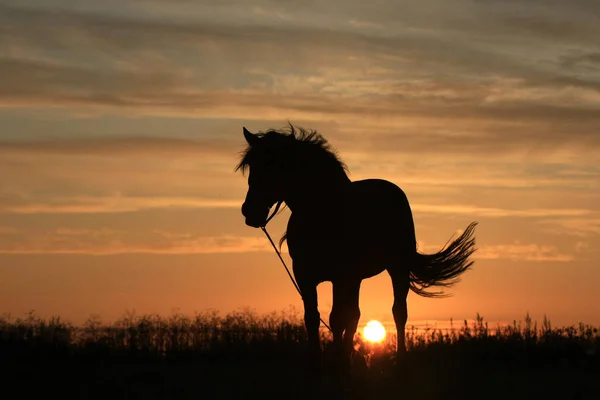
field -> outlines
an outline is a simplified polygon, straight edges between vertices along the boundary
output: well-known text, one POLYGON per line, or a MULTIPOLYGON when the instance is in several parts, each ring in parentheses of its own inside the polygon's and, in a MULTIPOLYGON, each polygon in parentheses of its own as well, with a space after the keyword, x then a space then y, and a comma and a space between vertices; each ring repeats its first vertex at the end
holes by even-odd
MULTIPOLYGON (((556 328, 546 320, 539 324, 527 318, 510 326, 490 328, 479 315, 473 324, 462 323, 448 330, 417 331, 409 326, 407 336, 407 374, 398 377, 392 364, 393 334, 382 344, 368 344, 357 334, 355 357, 350 379, 340 383, 325 372, 321 382, 305 381, 302 363, 306 339, 299 313, 290 311, 259 316, 247 310, 229 314, 207 313, 191 317, 175 314, 169 317, 127 315, 109 325, 91 317, 83 326, 76 327, 57 318, 43 320, 32 314, 23 319, 0 317, 0 377, 3 393, 26 398, 42 397, 115 399, 128 398, 311 398, 504 399, 600 399, 600 333, 597 328, 584 325, 556 328)), ((323 345, 326 351, 331 337, 323 330, 323 345)))

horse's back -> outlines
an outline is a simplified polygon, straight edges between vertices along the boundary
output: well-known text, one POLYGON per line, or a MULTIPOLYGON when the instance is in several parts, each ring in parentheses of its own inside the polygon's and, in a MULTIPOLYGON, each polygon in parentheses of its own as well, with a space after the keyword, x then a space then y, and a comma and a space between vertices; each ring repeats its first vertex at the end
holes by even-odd
POLYGON ((392 182, 380 179, 366 179, 352 182, 349 198, 345 212, 347 221, 354 222, 354 229, 350 229, 351 234, 363 237, 370 236, 372 240, 379 243, 387 249, 391 246, 405 250, 416 249, 416 242, 413 217, 407 197, 403 190, 392 182))
POLYGON ((415 254, 416 244, 413 219, 407 197, 401 188, 393 183, 382 179, 366 179, 350 183, 342 195, 333 203, 323 209, 323 214, 313 219, 292 214, 288 228, 288 245, 292 258, 305 261, 303 264, 309 264, 314 273, 321 275, 320 280, 329 280, 340 274, 348 275, 354 272, 365 278, 378 274, 405 254, 415 254))

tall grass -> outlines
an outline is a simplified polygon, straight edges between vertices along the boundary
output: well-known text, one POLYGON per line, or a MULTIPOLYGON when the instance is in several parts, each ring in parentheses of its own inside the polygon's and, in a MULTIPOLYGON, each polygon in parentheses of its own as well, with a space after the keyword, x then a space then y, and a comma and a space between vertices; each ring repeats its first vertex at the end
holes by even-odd
MULTIPOLYGON (((170 316, 126 314, 112 323, 107 324, 95 317, 90 318, 81 326, 75 326, 57 317, 45 320, 32 313, 25 318, 0 317, 0 354, 4 360, 63 357, 185 359, 236 359, 285 358, 302 353, 306 340, 305 330, 299 313, 294 309, 262 315, 246 309, 224 315, 214 312, 207 312, 190 317, 176 313, 170 316)), ((482 317, 478 315, 472 324, 465 322, 458 328, 418 330, 414 327, 407 327, 406 341, 409 353, 435 357, 446 354, 460 354, 461 358, 475 357, 480 360, 530 359, 545 360, 592 360, 597 364, 599 357, 600 333, 598 328, 582 324, 554 329, 545 317, 540 326, 527 315, 523 321, 515 321, 512 325, 490 329, 482 317)), ((358 333, 355 348, 366 357, 392 358, 396 336, 390 334, 382 344, 369 344, 358 333)), ((322 335, 325 348, 332 337, 324 330, 322 335)))

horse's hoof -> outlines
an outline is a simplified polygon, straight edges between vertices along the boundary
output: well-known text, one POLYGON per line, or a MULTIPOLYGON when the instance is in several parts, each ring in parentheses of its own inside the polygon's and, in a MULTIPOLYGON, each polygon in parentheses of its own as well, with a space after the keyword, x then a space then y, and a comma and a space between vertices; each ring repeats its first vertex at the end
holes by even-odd
POLYGON ((305 375, 308 379, 312 381, 320 379, 322 372, 322 363, 321 356, 320 352, 313 352, 307 357, 305 367, 305 375))
POLYGON ((396 361, 394 367, 394 373, 396 377, 399 381, 404 382, 408 381, 408 364, 404 358, 400 359, 396 359, 396 361))
POLYGON ((318 387, 322 382, 322 370, 320 366, 309 365, 305 368, 304 375, 304 383, 308 385, 308 387, 318 387))
POLYGON ((362 354, 356 351, 352 353, 351 359, 352 369, 355 374, 360 376, 361 375, 366 375, 369 367, 367 358, 362 354))

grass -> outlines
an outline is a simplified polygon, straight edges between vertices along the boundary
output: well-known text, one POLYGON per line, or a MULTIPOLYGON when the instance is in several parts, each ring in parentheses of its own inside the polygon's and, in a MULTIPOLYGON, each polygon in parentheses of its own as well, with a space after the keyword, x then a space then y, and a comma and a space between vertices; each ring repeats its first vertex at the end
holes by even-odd
MULTIPOLYGON (((32 313, 26 318, 0 317, 0 363, 6 387, 17 386, 26 397, 55 392, 76 398, 195 398, 209 393, 220 398, 244 398, 251 396, 293 397, 308 390, 302 376, 302 362, 307 339, 299 311, 291 310, 259 316, 248 309, 223 315, 216 312, 189 316, 174 314, 168 317, 127 314, 110 325, 92 317, 82 326, 75 326, 58 318, 42 319, 32 313)), ((591 398, 600 391, 598 380, 600 373, 600 333, 597 327, 583 325, 553 328, 547 318, 539 325, 526 315, 524 320, 508 326, 491 328, 478 314, 474 323, 445 330, 435 329, 419 330, 407 326, 407 354, 408 374, 402 382, 393 372, 392 364, 395 335, 389 335, 384 343, 370 345, 357 333, 355 363, 345 397, 368 398, 398 397, 402 394, 424 398, 552 398, 591 398)), ((326 350, 331 337, 323 330, 323 345, 326 350)), ((319 387, 318 393, 325 391, 326 385, 319 387)))

